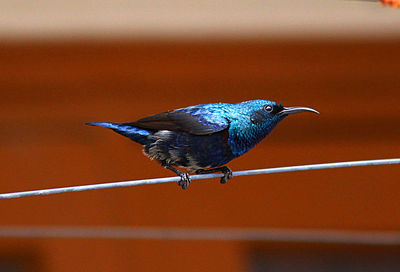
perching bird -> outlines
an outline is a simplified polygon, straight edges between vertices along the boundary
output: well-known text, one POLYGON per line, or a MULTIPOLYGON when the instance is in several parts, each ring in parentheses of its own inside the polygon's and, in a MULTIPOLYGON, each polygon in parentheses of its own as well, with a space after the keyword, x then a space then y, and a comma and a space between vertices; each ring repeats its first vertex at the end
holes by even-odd
POLYGON ((232 177, 232 172, 229 167, 223 165, 247 152, 269 134, 277 124, 289 115, 302 112, 311 112, 318 113, 315 109, 304 107, 285 107, 272 101, 262 100, 252 100, 235 104, 219 103, 195 105, 146 117, 134 122, 123 123, 98 122, 85 124, 90 125, 109 128, 122 135, 127 137, 143 146, 145 154, 159 162, 165 168, 171 170, 182 178, 177 184, 185 190, 191 181, 189 174, 174 167, 181 167, 198 174, 220 172, 224 174, 220 181, 223 185, 232 177))

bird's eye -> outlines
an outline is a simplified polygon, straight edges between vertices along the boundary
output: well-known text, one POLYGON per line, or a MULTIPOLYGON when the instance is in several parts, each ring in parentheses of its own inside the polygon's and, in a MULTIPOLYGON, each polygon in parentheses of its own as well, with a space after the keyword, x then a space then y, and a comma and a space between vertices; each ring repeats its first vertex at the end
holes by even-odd
POLYGON ((264 110, 269 113, 273 111, 273 107, 270 105, 266 105, 265 107, 264 105, 264 110))

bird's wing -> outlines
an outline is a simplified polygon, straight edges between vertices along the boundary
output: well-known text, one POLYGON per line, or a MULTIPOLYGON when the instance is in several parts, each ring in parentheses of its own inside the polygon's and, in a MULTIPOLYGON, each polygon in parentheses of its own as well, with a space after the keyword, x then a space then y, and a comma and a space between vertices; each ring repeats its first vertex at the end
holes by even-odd
POLYGON ((137 121, 125 124, 141 128, 155 130, 170 130, 175 131, 179 130, 188 132, 197 135, 206 135, 221 131, 229 127, 229 121, 216 112, 211 109, 196 107, 191 107, 162 113, 143 118, 137 121))

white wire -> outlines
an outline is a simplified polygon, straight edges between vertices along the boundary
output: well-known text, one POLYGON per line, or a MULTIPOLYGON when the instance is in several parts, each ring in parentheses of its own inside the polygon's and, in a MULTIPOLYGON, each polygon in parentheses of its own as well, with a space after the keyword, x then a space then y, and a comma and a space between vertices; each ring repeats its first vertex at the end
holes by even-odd
MULTIPOLYGON (((121 187, 137 186, 138 185, 163 183, 172 182, 177 182, 181 178, 177 176, 175 177, 159 178, 116 182, 97 184, 83 185, 79 186, 65 187, 51 189, 47 189, 0 194, 0 199, 6 199, 23 197, 40 195, 44 195, 92 190, 121 187)), ((400 158, 395 158, 393 159, 371 160, 358 161, 342 162, 294 166, 273 168, 239 171, 233 172, 233 176, 244 176, 266 174, 287 172, 302 171, 336 168, 351 167, 364 166, 379 165, 400 164, 400 158)), ((204 174, 191 176, 192 180, 208 179, 222 177, 224 174, 219 173, 217 174, 204 174)))

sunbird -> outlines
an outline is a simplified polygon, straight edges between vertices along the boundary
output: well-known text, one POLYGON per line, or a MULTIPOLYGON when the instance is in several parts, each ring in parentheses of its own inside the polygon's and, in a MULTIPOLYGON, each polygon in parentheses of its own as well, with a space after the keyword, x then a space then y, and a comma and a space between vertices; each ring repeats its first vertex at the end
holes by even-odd
POLYGON ((306 107, 285 107, 272 101, 264 100, 252 100, 234 104, 222 103, 200 104, 148 116, 133 122, 124 123, 104 122, 91 122, 85 124, 95 126, 106 127, 142 145, 145 153, 149 158, 157 160, 161 165, 177 174, 180 178, 177 184, 186 190, 191 181, 188 171, 200 174, 220 172, 224 173, 219 182, 223 184, 232 178, 232 172, 230 168, 224 165, 247 152, 268 135, 278 123, 290 115, 303 112, 320 113, 314 109, 306 107), (181 171, 175 167, 185 168, 187 172, 181 171))

